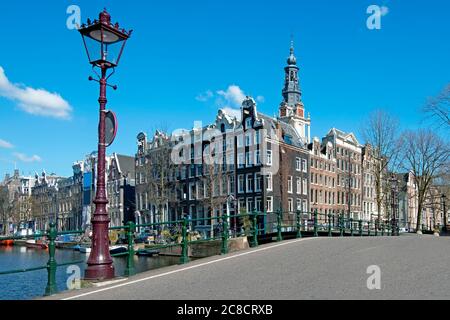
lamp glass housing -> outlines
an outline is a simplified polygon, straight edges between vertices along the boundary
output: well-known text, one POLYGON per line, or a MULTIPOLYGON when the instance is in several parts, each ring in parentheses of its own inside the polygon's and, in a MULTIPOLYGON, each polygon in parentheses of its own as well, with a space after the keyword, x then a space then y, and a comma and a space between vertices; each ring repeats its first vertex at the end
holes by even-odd
POLYGON ((104 11, 100 14, 99 21, 95 20, 92 24, 89 20, 87 25, 82 25, 79 31, 82 36, 89 61, 92 65, 99 67, 104 67, 109 68, 116 67, 119 63, 125 44, 131 33, 119 28, 118 24, 114 25, 111 24, 109 14, 104 11))

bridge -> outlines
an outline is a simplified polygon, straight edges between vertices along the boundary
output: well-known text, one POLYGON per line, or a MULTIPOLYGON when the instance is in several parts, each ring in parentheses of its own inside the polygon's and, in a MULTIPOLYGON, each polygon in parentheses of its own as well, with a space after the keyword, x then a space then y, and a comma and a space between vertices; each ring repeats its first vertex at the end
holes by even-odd
POLYGON ((447 287, 450 282, 450 237, 435 237, 428 235, 421 236, 409 234, 396 237, 383 236, 375 237, 320 237, 302 238, 267 244, 241 251, 202 259, 187 263, 146 272, 108 284, 102 287, 94 287, 62 293, 44 299, 85 300, 125 299, 203 300, 223 299, 227 300, 308 299, 450 299, 450 292, 447 287), (368 272, 368 266, 378 266, 380 273, 380 289, 369 290, 367 283, 372 274, 368 272))

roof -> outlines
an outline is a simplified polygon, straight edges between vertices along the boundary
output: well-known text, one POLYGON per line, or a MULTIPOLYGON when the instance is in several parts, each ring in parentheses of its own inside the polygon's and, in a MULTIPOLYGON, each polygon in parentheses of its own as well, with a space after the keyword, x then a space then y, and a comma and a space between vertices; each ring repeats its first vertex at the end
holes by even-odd
POLYGON ((135 173, 135 158, 130 156, 122 155, 116 155, 118 161, 119 171, 124 175, 128 174, 132 177, 134 177, 135 173))

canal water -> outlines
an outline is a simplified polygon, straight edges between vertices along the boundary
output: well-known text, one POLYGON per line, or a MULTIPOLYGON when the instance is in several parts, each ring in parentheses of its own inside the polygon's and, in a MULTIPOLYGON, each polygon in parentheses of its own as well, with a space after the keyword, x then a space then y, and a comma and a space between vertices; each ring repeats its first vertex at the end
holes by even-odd
MULTIPOLYGON (((0 275, 0 300, 28 300, 43 296, 47 282, 47 269, 29 272, 4 275, 0 275)), ((8 247, 0 246, 0 272, 5 271, 44 266, 48 260, 48 251, 17 246, 8 247)), ((157 257, 139 257, 135 256, 135 266, 136 272, 141 272, 162 267, 173 265, 179 263, 179 257, 155 256, 157 257)), ((59 264, 82 260, 87 261, 89 255, 71 250, 57 250, 55 258, 59 264)), ((62 266, 57 269, 57 284, 59 292, 67 290, 67 280, 71 274, 66 273, 69 266, 62 266)), ((116 276, 123 276, 126 265, 126 257, 113 258, 115 267, 116 276)), ((81 268, 81 276, 83 276, 86 263, 75 264, 81 268)))

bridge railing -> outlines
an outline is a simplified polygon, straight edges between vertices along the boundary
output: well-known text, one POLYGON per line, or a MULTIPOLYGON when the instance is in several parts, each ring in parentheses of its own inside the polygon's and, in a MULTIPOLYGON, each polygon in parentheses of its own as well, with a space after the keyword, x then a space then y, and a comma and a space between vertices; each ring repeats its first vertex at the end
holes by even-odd
MULTIPOLYGON (((131 222, 124 226, 110 227, 109 231, 124 231, 128 251, 111 256, 116 257, 126 257, 125 276, 135 275, 134 257, 137 254, 171 248, 175 248, 175 254, 180 256, 179 264, 189 263, 189 247, 198 243, 215 241, 220 243, 220 254, 227 254, 229 250, 229 239, 247 235, 251 247, 257 247, 260 241, 279 241, 295 238, 325 236, 329 237, 360 236, 377 236, 398 235, 398 228, 392 228, 390 224, 382 223, 376 225, 372 221, 360 220, 347 217, 342 214, 332 213, 304 212, 300 210, 286 212, 281 210, 273 212, 249 212, 239 214, 200 218, 191 218, 187 217, 173 221, 138 224, 131 222), (137 230, 141 228, 159 231, 159 239, 155 239, 155 243, 146 247, 146 249, 135 249, 135 237, 137 230), (197 230, 207 225, 210 230, 209 235, 200 235, 197 230)), ((56 271, 58 267, 74 264, 84 263, 84 260, 68 262, 58 264, 55 259, 56 241, 58 235, 83 234, 83 230, 64 231, 58 232, 55 224, 51 223, 48 231, 38 236, 47 238, 48 244, 49 259, 46 265, 32 268, 0 271, 0 275, 28 272, 47 269, 48 278, 44 296, 57 293, 56 278, 56 271)), ((0 237, 0 242, 6 240, 31 239, 36 238, 36 235, 23 236, 0 237)))

